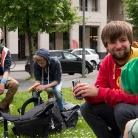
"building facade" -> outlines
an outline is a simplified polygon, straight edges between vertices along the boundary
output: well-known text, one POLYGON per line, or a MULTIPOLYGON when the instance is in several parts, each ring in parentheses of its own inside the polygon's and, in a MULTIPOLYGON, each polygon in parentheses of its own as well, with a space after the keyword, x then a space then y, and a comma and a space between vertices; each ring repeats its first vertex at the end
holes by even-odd
MULTIPOLYGON (((120 20, 125 21, 126 18, 124 10, 123 1, 121 0, 85 0, 85 22, 86 20, 85 27, 85 48, 92 48, 96 50, 102 60, 107 53, 107 51, 104 47, 101 40, 101 32, 104 26, 109 22, 113 20, 120 20)), ((82 42, 83 27, 83 23, 81 24, 77 24, 73 25, 73 28, 68 32, 63 32, 65 33, 60 32, 56 32, 51 34, 43 33, 39 33, 36 35, 36 39, 34 43, 34 45, 36 49, 44 47, 45 48, 49 50, 51 50, 56 49, 54 50, 81 48, 83 47, 82 42)), ((19 35, 19 29, 18 29, 14 32, 8 32, 4 26, 3 30, 5 35, 4 42, 5 46, 9 48, 11 52, 12 56, 12 57, 15 61, 20 60, 25 60, 26 58, 29 54, 29 49, 27 37, 26 35, 19 35)), ((79 16, 83 16, 83 0, 72 0, 72 6, 77 6, 78 8, 78 14, 79 16)), ((134 40, 137 41, 137 36, 138 35, 134 34, 134 40)), ((130 25, 130 26, 134 32, 136 28, 130 25)))

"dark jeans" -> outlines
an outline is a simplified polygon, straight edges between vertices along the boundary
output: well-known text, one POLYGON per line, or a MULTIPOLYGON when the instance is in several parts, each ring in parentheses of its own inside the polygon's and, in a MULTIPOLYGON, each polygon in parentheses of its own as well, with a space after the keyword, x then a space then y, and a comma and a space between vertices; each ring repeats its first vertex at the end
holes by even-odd
POLYGON ((138 105, 135 105, 123 103, 118 103, 114 108, 114 114, 119 128, 122 134, 124 133, 125 126, 128 121, 132 119, 138 118, 138 105))
POLYGON ((91 128, 94 132, 97 137, 100 138, 120 138, 118 137, 122 134, 121 133, 118 126, 117 125, 114 114, 114 109, 106 104, 105 102, 97 104, 94 105, 87 102, 84 102, 81 106, 80 111, 81 109, 81 113, 83 117, 87 123, 91 128))

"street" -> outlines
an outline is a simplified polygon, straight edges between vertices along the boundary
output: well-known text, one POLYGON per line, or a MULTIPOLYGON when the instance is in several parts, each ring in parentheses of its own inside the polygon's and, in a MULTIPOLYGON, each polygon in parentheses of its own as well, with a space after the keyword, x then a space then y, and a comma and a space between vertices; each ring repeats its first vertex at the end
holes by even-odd
MULTIPOLYGON (((72 75, 64 74, 62 76, 62 84, 63 88, 68 87, 72 87, 72 85, 71 81, 74 79, 80 79, 80 81, 84 83, 88 83, 93 85, 97 76, 98 71, 96 70, 95 69, 92 73, 88 74, 88 75, 85 79, 84 77, 83 79, 81 74, 76 74, 72 75)), ((16 72, 12 72, 10 73, 10 77, 11 77, 15 79, 19 82, 19 86, 18 91, 25 91, 31 86, 34 84, 34 80, 25 80, 31 76, 26 72, 24 71, 14 71, 16 72)))

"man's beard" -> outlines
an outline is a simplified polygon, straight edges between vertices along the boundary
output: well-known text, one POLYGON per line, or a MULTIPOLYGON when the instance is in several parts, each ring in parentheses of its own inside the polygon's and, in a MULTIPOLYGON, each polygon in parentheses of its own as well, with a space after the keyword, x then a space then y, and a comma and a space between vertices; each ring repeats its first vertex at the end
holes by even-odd
POLYGON ((123 54, 119 56, 115 53, 112 54, 112 56, 116 61, 119 60, 125 60, 129 57, 130 53, 130 51, 124 51, 124 53, 123 54))

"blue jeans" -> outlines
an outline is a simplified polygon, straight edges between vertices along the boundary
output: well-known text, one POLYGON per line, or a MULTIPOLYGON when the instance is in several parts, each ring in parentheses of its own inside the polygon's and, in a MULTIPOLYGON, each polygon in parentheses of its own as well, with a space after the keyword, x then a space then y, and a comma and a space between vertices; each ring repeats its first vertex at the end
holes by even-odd
MULTIPOLYGON (((61 111, 62 110, 64 109, 63 105, 63 101, 62 90, 62 82, 59 82, 61 83, 55 86, 51 87, 53 90, 57 103, 61 111)), ((35 97, 40 97, 40 95, 41 91, 39 92, 32 92, 32 96, 35 97), (37 94, 36 95, 36 93, 37 93, 37 94)), ((44 85, 48 84, 48 81, 44 81, 43 83, 44 85)), ((49 81, 50 84, 52 81, 49 81)))

